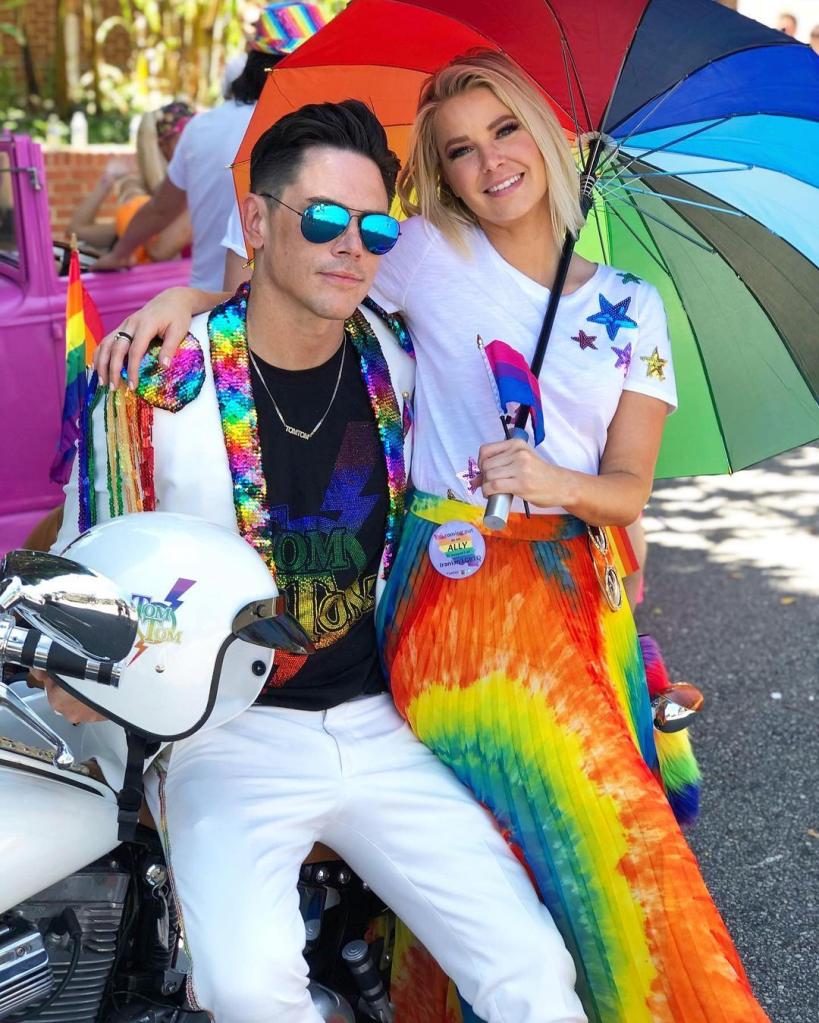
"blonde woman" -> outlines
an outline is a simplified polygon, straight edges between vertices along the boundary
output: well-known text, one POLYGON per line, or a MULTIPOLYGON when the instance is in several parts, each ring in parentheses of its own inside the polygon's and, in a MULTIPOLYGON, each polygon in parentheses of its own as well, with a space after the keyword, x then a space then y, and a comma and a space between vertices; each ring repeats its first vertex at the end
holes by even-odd
MULTIPOLYGON (((131 220, 154 192, 184 128, 195 113, 187 103, 176 101, 142 116, 137 133, 136 162, 131 158, 112 158, 92 190, 75 209, 68 227, 69 234, 76 234, 80 241, 102 252, 108 250, 125 232, 131 220), (97 214, 113 189, 117 197, 114 220, 97 222, 97 214)), ((185 211, 137 250, 133 261, 137 263, 160 262, 190 255, 191 228, 189 215, 185 211)))
MULTIPOLYGON (((655 288, 618 270, 573 256, 540 380, 546 438, 536 448, 522 440, 504 440, 476 337, 502 340, 531 360, 566 231, 577 232, 582 222, 573 158, 559 125, 530 81, 500 55, 484 52, 458 59, 434 75, 423 90, 407 164, 398 183, 407 214, 398 245, 381 260, 374 297, 384 308, 403 312, 416 352, 414 486, 398 554, 376 617, 395 704, 421 739, 467 783, 523 857, 577 964, 579 994, 593 1023, 759 1023, 767 1018, 754 999, 733 945, 655 778, 656 758, 643 664, 631 615, 611 584, 611 554, 588 527, 629 524, 637 518, 648 496, 665 418, 677 401, 663 305, 655 288), (487 497, 501 492, 515 495, 508 527, 492 533, 481 523, 487 497)), ((123 326, 139 339, 163 332, 166 353, 187 328, 187 309, 210 308, 216 296, 175 292, 123 326)), ((131 372, 145 344, 135 342, 131 372)))

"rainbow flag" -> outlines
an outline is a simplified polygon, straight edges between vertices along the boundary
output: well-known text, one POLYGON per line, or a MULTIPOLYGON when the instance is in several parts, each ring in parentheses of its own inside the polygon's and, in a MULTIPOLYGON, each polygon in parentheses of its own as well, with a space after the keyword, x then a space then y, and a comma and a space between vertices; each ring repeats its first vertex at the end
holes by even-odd
POLYGON ((503 341, 494 340, 482 348, 496 382, 501 405, 508 413, 510 404, 528 405, 531 409, 536 445, 540 444, 545 438, 541 393, 539 385, 522 354, 503 341))
POLYGON ((99 313, 92 299, 81 282, 78 251, 73 249, 71 255, 66 301, 66 381, 61 430, 57 451, 49 473, 51 480, 63 486, 69 481, 79 435, 79 421, 87 386, 86 369, 92 362, 93 354, 103 335, 103 328, 99 313))

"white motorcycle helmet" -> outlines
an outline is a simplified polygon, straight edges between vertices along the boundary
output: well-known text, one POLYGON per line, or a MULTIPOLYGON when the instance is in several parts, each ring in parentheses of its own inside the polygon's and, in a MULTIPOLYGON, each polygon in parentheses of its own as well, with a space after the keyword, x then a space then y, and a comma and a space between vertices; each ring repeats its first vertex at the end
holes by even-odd
POLYGON ((253 703, 270 673, 275 648, 299 654, 312 652, 310 641, 294 618, 288 615, 268 567, 256 551, 235 532, 192 516, 159 512, 129 514, 95 526, 73 541, 61 554, 115 582, 128 602, 122 613, 131 619, 137 635, 125 656, 118 655, 114 674, 98 673, 98 680, 80 680, 57 671, 65 689, 110 719, 149 739, 163 741, 182 738, 205 726, 214 727, 238 715, 253 703))

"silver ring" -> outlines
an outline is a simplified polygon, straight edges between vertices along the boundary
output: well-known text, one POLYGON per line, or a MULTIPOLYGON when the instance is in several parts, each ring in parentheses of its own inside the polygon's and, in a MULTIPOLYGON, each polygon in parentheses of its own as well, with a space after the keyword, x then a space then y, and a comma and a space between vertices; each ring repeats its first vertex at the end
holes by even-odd
POLYGON ((132 343, 134 339, 133 335, 123 330, 120 330, 115 333, 114 340, 115 342, 121 339, 125 340, 128 345, 132 343))

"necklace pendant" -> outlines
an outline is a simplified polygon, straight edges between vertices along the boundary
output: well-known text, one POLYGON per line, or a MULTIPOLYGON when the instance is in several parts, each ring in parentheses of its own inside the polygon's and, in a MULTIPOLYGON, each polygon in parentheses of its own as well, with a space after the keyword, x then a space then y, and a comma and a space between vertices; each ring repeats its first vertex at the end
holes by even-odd
POLYGON ((288 434, 292 435, 304 440, 309 440, 312 435, 301 430, 293 427, 285 423, 285 429, 288 434))

